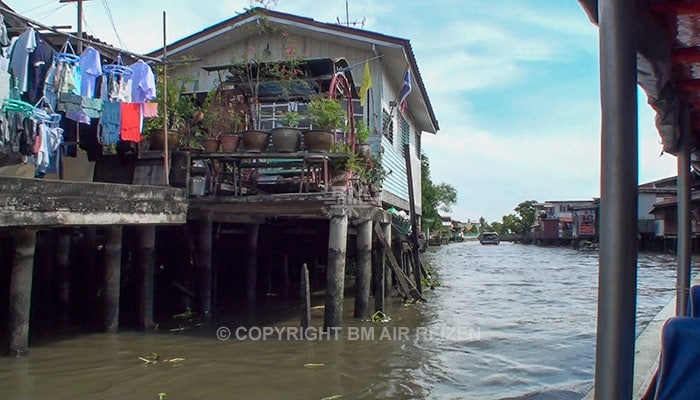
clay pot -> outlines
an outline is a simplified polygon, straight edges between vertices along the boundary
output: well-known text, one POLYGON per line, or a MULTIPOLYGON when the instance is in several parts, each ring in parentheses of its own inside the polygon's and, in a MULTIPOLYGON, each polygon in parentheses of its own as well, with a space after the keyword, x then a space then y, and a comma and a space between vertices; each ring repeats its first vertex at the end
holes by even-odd
POLYGON ((360 158, 366 161, 371 159, 371 147, 369 144, 365 143, 358 143, 355 148, 356 149, 355 151, 359 158, 360 158))
MULTIPOLYGON (((149 150, 165 150, 165 134, 163 129, 157 129, 150 131, 149 139, 149 150)), ((179 136, 178 132, 174 131, 168 131, 168 150, 176 150, 179 144, 179 136)))
POLYGON ((295 128, 281 127, 272 129, 271 134, 272 144, 275 151, 284 153, 295 152, 299 151, 301 142, 301 131, 295 128))
POLYGON ((228 153, 237 151, 241 138, 239 134, 222 134, 219 138, 221 145, 221 151, 228 153))
POLYGON ((250 130, 243 132, 242 142, 246 152, 252 152, 257 153, 265 151, 268 147, 270 135, 269 132, 262 131, 256 130, 250 130))
POLYGON ((205 138, 202 143, 203 147, 206 152, 217 152, 219 149, 220 143, 218 139, 214 138, 205 138))
POLYGON ((329 152, 334 138, 333 133, 329 131, 321 130, 308 130, 304 135, 304 140, 306 149, 310 152, 329 152))

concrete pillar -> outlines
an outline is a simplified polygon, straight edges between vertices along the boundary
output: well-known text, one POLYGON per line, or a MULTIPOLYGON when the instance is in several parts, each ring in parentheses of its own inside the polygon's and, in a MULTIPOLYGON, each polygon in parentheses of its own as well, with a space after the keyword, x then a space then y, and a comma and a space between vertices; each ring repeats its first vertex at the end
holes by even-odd
POLYGON ((372 278, 375 304, 375 312, 380 311, 384 312, 385 306, 385 258, 380 244, 377 242, 377 248, 374 248, 372 252, 373 256, 372 268, 373 280, 372 278))
POLYGON ((310 297, 310 288, 308 268, 305 262, 302 267, 301 276, 300 294, 301 306, 301 313, 300 324, 304 337, 305 337, 307 330, 310 326, 311 316, 310 312, 311 308, 310 297))
POLYGON ((140 277, 139 300, 139 324, 142 329, 149 330, 153 328, 154 282, 155 254, 155 226, 140 226, 138 229, 137 248, 138 256, 138 268, 140 277))
POLYGON ((367 318, 370 316, 369 309, 369 302, 371 285, 372 237, 372 220, 361 221, 357 228, 357 238, 356 242, 357 248, 356 292, 355 297, 355 302, 354 317, 359 318, 367 318))
POLYGON ((212 233, 212 221, 201 221, 196 224, 196 243, 195 247, 196 251, 195 278, 197 285, 198 310, 203 316, 208 317, 211 311, 212 300, 212 233))
POLYGON ((12 355, 19 357, 28 355, 28 345, 33 273, 34 257, 36 242, 36 229, 19 229, 14 232, 15 246, 15 257, 10 280, 10 304, 9 317, 10 351, 12 355))
POLYGON ((257 285, 258 249, 259 224, 252 224, 249 225, 246 237, 246 255, 245 259, 246 277, 246 297, 251 304, 255 300, 257 285))
MULTIPOLYGON (((389 265, 386 261, 386 257, 382 256, 382 265, 384 266, 385 288, 385 295, 391 295, 393 287, 392 277, 392 273, 391 269, 389 265)), ((392 242, 392 230, 391 223, 384 223, 382 225, 384 236, 387 242, 390 246, 392 242)), ((387 251, 393 251, 390 247, 387 251)))
POLYGON ((104 265, 105 272, 103 293, 104 297, 104 327, 106 332, 113 333, 117 333, 119 326, 121 270, 122 240, 122 226, 117 225, 106 227, 106 235, 104 265))
POLYGON ((324 320, 324 328, 329 328, 340 327, 342 323, 344 292, 344 284, 346 257, 348 222, 348 216, 344 207, 333 208, 330 220, 328 257, 326 294, 324 320))
MULTIPOLYGON (((290 287, 289 266, 289 256, 286 250, 283 255, 282 266, 282 278, 283 292, 284 296, 288 296, 290 287)), ((308 272, 308 267, 307 270, 308 272)))

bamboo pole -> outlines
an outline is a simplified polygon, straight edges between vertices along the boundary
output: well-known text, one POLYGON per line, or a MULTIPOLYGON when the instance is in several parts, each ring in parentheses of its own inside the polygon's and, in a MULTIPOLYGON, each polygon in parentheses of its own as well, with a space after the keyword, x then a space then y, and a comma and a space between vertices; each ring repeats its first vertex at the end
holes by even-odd
POLYGON ((163 84, 163 109, 164 113, 163 117, 164 133, 164 177, 166 186, 169 186, 169 164, 168 123, 168 110, 167 87, 167 63, 166 61, 167 57, 166 34, 166 12, 163 10, 163 84))

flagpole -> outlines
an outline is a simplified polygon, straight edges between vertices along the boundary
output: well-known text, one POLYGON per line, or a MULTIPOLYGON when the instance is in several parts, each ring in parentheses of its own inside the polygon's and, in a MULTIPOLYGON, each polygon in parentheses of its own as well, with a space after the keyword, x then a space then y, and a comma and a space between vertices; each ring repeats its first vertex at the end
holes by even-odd
MULTIPOLYGON (((404 85, 403 82, 400 88, 395 97, 394 101, 390 102, 391 107, 390 110, 390 115, 393 115, 393 112, 396 107, 398 103, 398 100, 401 95, 402 90, 403 90, 404 85)), ((407 65, 406 69, 403 75, 401 75, 405 78, 406 74, 408 73, 410 69, 410 65, 407 65)), ((402 81, 405 82, 405 81, 406 80, 402 81)))

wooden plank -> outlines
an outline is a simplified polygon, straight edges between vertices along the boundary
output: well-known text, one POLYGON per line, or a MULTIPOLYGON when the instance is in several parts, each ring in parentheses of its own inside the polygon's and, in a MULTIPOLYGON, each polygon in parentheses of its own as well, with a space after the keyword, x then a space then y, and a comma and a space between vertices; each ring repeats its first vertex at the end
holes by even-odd
POLYGON ((384 254, 388 260, 390 266, 396 277, 402 292, 406 295, 411 295, 414 300, 427 301, 418 291, 401 269, 394 255, 391 251, 391 247, 387 241, 379 224, 375 224, 374 231, 383 248, 384 254))
POLYGON ((412 230, 410 234, 411 244, 411 255, 413 258, 413 267, 415 283, 418 291, 422 294, 421 266, 418 249, 419 249, 417 218, 415 206, 415 199, 412 172, 411 157, 410 146, 408 143, 404 145, 404 153, 406 164, 408 190, 409 194, 409 203, 410 217, 412 230))

